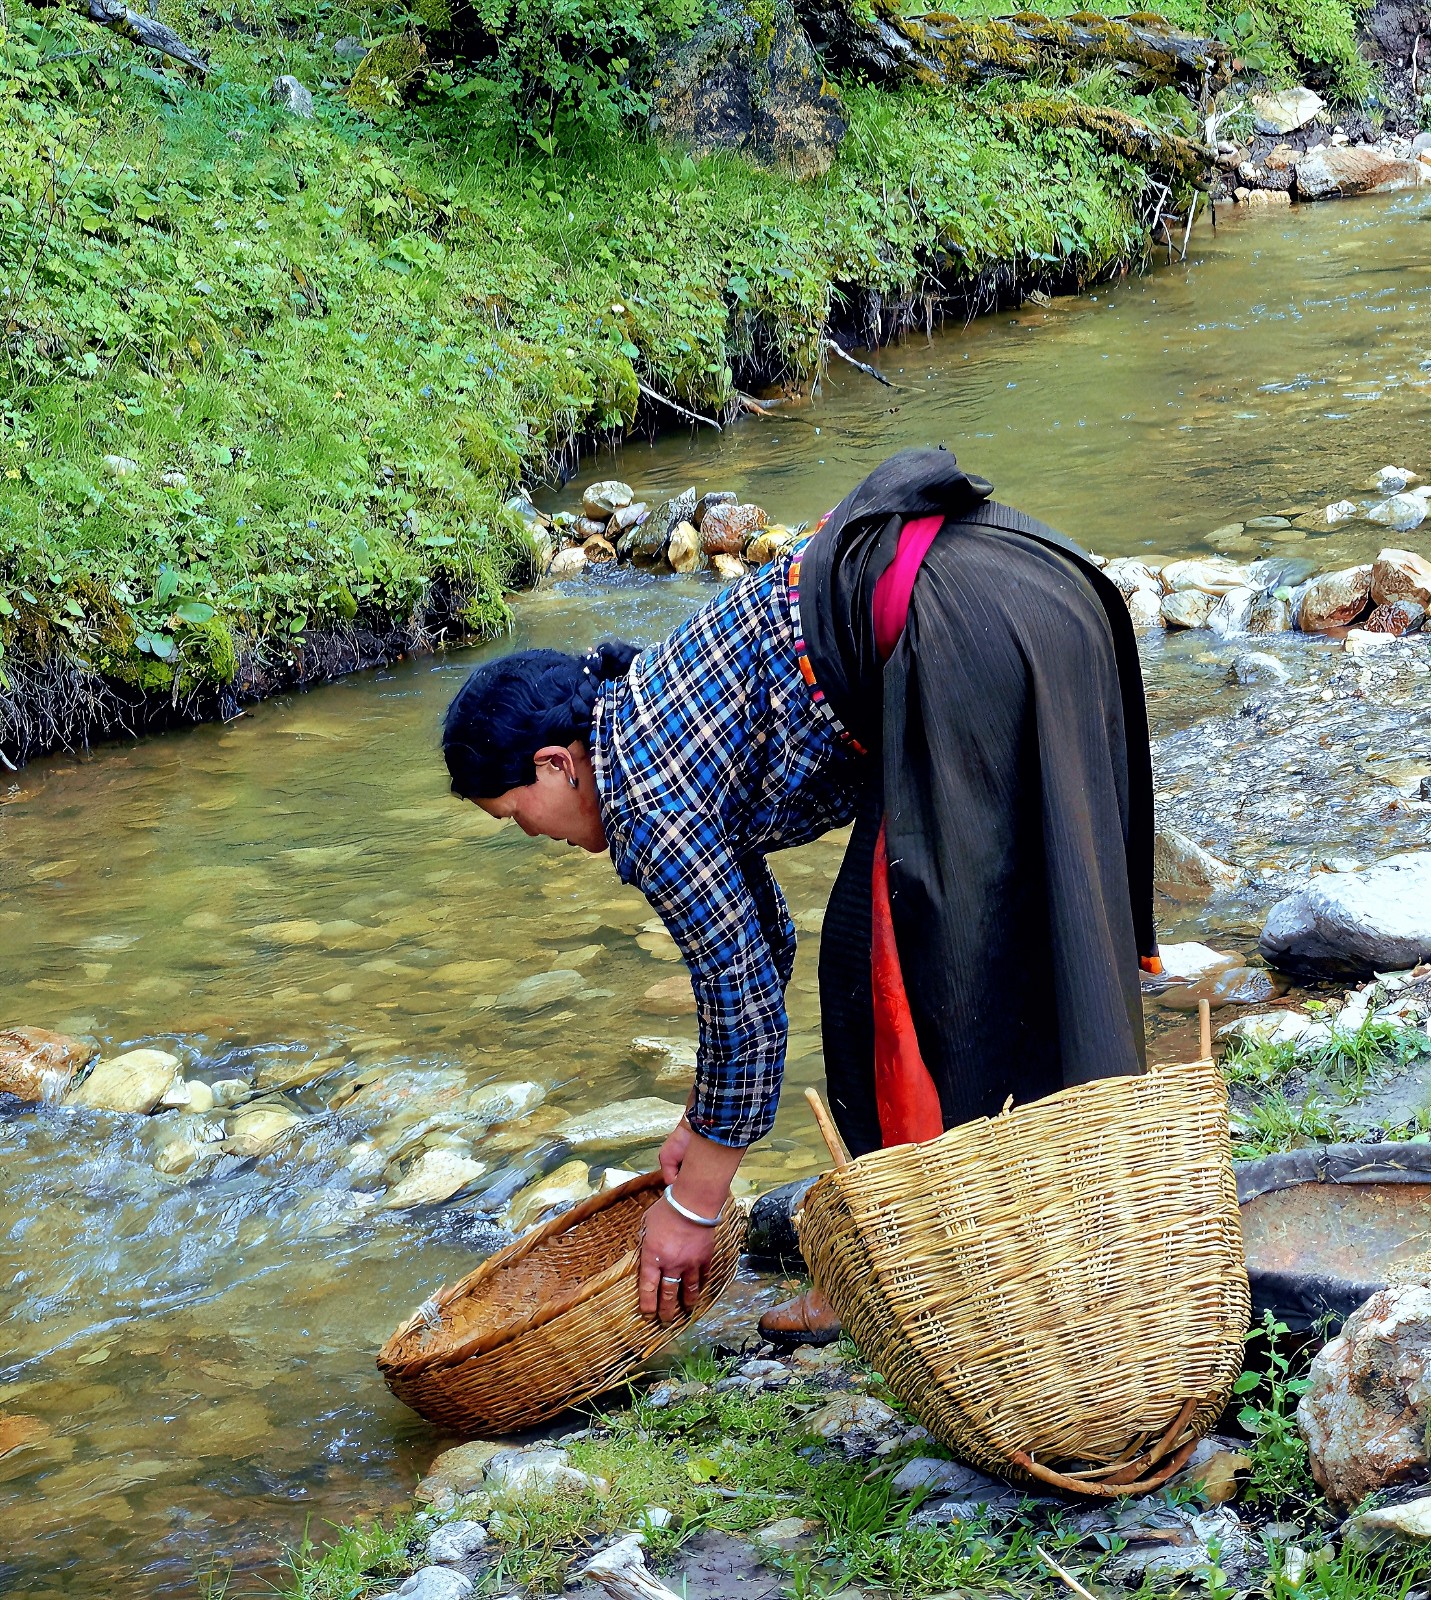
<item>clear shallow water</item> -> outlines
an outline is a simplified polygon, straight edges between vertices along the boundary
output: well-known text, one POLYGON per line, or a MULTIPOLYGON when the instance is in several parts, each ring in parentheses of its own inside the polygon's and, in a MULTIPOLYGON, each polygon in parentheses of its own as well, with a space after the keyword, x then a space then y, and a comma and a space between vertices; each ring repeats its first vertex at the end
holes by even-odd
MULTIPOLYGON (((477 653, 467 652, 276 700, 233 722, 34 764, 0 789, 0 1020, 94 1034, 110 1053, 136 1042, 173 1048, 192 1077, 323 1075, 287 1096, 306 1121, 274 1154, 186 1179, 155 1172, 156 1147, 171 1121, 45 1111, 0 1119, 0 1415, 36 1417, 46 1436, 0 1458, 0 1590, 38 1596, 189 1595, 212 1562, 241 1569, 235 1593, 260 1592, 286 1538, 401 1501, 443 1440, 388 1396, 371 1363, 376 1347, 420 1299, 472 1267, 485 1236, 443 1214, 384 1214, 362 1200, 381 1185, 354 1152, 406 1114, 377 1097, 331 1109, 358 1076, 401 1070, 540 1082, 550 1098, 531 1123, 476 1139, 473 1152, 497 1175, 565 1114, 644 1094, 682 1099, 631 1046, 643 1034, 695 1037, 682 971, 640 896, 616 883, 606 860, 519 836, 448 797, 435 741, 441 711, 477 653), (525 1009, 510 991, 552 970, 575 974, 548 1004, 525 1009)), ((1335 499, 1386 460, 1417 466, 1428 419, 1426 203, 1396 202, 1253 219, 1204 243, 1192 264, 1092 299, 990 320, 881 358, 917 396, 836 375, 806 423, 748 422, 722 436, 627 449, 616 468, 640 487, 734 486, 792 522, 815 514, 900 443, 946 438, 1012 498, 1110 553, 1188 549, 1199 532, 1260 512, 1335 499)), ((710 592, 692 580, 579 583, 523 602, 517 643, 584 644, 600 633, 654 640, 710 592)), ((833 838, 775 860, 804 937, 791 994, 791 1088, 819 1080, 815 931, 842 844, 833 838)), ((1192 636, 1154 644, 1148 663, 1155 726, 1184 722, 1226 696, 1225 665, 1192 636)), ((788 1094, 775 1133, 745 1167, 763 1185, 820 1165, 799 1094, 788 1094)), ((1359 525, 1313 544, 1318 560, 1375 547, 1380 530, 1359 525)), ((651 1146, 593 1152, 593 1165, 649 1161, 651 1146)))

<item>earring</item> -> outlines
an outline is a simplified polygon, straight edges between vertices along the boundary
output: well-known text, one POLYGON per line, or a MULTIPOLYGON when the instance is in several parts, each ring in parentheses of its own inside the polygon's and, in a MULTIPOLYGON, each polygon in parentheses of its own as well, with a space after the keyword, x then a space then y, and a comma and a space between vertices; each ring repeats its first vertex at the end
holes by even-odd
POLYGON ((574 790, 579 788, 579 779, 572 775, 569 779, 569 786, 574 790))

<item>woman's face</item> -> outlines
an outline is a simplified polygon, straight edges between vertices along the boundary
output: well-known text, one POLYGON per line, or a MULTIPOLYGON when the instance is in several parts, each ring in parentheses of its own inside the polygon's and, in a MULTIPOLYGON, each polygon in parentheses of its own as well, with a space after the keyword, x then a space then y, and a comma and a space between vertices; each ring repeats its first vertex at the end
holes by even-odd
POLYGON ((534 757, 536 780, 531 784, 514 787, 499 797, 474 802, 491 817, 514 820, 528 837, 549 837, 599 854, 607 845, 592 769, 585 746, 578 741, 567 747, 553 746, 539 750, 534 757))

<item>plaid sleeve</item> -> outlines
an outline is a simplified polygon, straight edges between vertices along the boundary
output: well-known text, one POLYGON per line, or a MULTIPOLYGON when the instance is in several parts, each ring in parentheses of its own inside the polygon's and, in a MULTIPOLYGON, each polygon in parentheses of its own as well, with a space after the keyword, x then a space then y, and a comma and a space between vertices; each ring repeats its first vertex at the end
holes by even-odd
POLYGON ((763 860, 755 855, 743 862, 733 853, 717 818, 684 811, 657 810, 634 822, 616 866, 622 878, 640 888, 660 915, 690 968, 700 1030, 695 1092, 688 1115, 692 1127, 707 1138, 732 1147, 747 1147, 770 1131, 779 1097, 787 1038, 784 986, 793 954, 794 934, 782 899, 763 860), (772 946, 772 922, 788 931, 788 949, 772 946))

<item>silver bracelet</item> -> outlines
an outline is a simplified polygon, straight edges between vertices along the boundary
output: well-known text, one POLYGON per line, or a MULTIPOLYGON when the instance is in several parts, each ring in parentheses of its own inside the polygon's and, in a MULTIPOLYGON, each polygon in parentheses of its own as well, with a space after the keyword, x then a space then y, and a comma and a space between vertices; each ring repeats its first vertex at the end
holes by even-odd
POLYGON ((714 1228, 720 1225, 720 1217, 708 1218, 695 1213, 684 1206, 673 1196, 672 1187, 669 1183, 664 1189, 664 1197, 666 1201, 679 1216, 692 1223, 707 1228, 714 1228))

